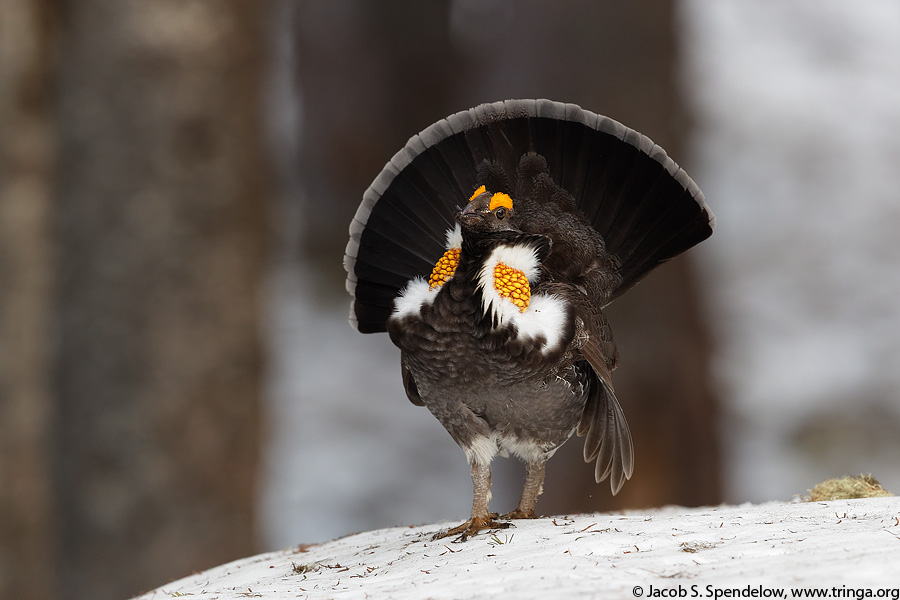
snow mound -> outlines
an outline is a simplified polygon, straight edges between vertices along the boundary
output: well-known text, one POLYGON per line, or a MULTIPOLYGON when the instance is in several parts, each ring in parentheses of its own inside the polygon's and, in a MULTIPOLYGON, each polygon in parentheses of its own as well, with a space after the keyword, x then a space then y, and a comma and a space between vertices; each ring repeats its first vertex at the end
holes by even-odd
POLYGON ((790 589, 828 589, 830 597, 859 597, 859 589, 881 590, 880 597, 898 598, 896 568, 900 561, 900 497, 805 503, 784 503, 696 508, 671 507, 651 510, 552 517, 516 522, 513 528, 478 535, 461 544, 447 539, 432 541, 433 534, 451 524, 386 529, 356 534, 326 543, 267 553, 226 564, 171 583, 138 597, 143 600, 193 596, 223 600, 253 597, 274 598, 483 598, 490 597, 527 598, 616 597, 661 596, 710 597, 791 597, 790 589))

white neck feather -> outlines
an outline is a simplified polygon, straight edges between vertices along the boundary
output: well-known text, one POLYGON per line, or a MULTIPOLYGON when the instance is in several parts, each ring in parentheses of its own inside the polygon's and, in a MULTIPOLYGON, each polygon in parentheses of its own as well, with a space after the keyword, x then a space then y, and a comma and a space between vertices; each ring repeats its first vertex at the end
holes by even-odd
POLYGON ((460 225, 457 223, 454 228, 446 230, 446 240, 445 249, 449 250, 456 248, 461 248, 462 244, 462 234, 460 225))

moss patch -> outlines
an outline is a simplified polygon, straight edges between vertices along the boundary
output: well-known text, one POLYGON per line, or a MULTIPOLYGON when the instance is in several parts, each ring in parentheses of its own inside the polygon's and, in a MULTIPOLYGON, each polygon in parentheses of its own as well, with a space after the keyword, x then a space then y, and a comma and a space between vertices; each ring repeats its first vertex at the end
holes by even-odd
POLYGON ((875 497, 893 496, 894 494, 884 489, 878 481, 870 474, 862 474, 857 477, 851 476, 829 479, 818 484, 811 489, 808 501, 823 501, 839 499, 853 499, 875 497))

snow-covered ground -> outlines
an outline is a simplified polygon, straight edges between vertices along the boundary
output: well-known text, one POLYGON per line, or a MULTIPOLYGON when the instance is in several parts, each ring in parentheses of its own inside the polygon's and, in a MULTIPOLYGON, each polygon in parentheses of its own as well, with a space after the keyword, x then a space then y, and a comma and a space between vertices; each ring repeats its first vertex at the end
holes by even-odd
POLYGON ((514 598, 518 600, 565 598, 694 597, 791 597, 791 590, 828 590, 824 597, 851 598, 875 597, 900 598, 897 566, 900 562, 900 497, 808 503, 777 503, 692 509, 674 508, 637 512, 578 515, 517 522, 514 528, 478 535, 461 544, 447 539, 432 541, 433 534, 449 524, 377 530, 311 546, 301 546, 244 559, 178 580, 142 596, 138 600, 159 600, 177 597, 236 599, 252 597, 275 598, 366 598, 419 599, 514 598))
MULTIPOLYGON (((718 348, 716 369, 727 414, 726 477, 730 502, 787 499, 826 477, 872 471, 888 489, 900 490, 900 113, 900 4, 894 0, 764 0, 686 0, 682 5, 687 92, 698 126, 690 169, 717 215, 717 232, 693 257, 702 260, 718 348)), ((353 531, 466 517, 472 496, 463 454, 428 413, 407 403, 399 380, 398 353, 385 336, 360 336, 346 324, 347 302, 324 308, 303 282, 302 265, 286 263, 273 274, 269 446, 260 508, 265 548, 327 540, 353 531)), ((532 526, 516 529, 516 542, 523 545, 532 526)), ((675 555, 694 560, 725 549, 675 555)), ((326 575, 340 575, 325 567, 314 575, 324 587, 326 575)), ((517 498, 496 497, 494 506, 513 505, 517 498)), ((502 493, 503 470, 495 477, 495 490, 502 493)), ((630 574, 635 586, 652 575, 630 574)))

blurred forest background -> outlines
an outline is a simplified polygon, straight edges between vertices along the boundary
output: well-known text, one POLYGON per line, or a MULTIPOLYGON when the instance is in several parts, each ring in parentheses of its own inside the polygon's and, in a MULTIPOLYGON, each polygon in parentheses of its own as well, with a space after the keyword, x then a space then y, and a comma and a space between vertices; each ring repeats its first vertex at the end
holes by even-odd
MULTIPOLYGON (((697 180, 719 220, 712 240, 657 271, 609 310, 622 358, 614 380, 636 440, 636 474, 615 499, 594 482, 575 439, 550 462, 541 514, 790 498, 829 476, 872 470, 889 489, 900 490, 900 94, 900 6, 890 0, 711 1, 363 0, 0 0, 0 598, 121 599, 174 578, 258 551, 320 541, 357 530, 465 518, 472 497, 464 456, 428 412, 408 404, 400 384, 398 354, 385 336, 362 336, 349 328, 341 262, 349 222, 368 183, 409 137, 441 117, 488 100, 542 96, 576 104, 624 122, 658 143, 697 180)), ((494 508, 509 510, 521 489, 521 468, 501 459, 496 466, 494 508)))

